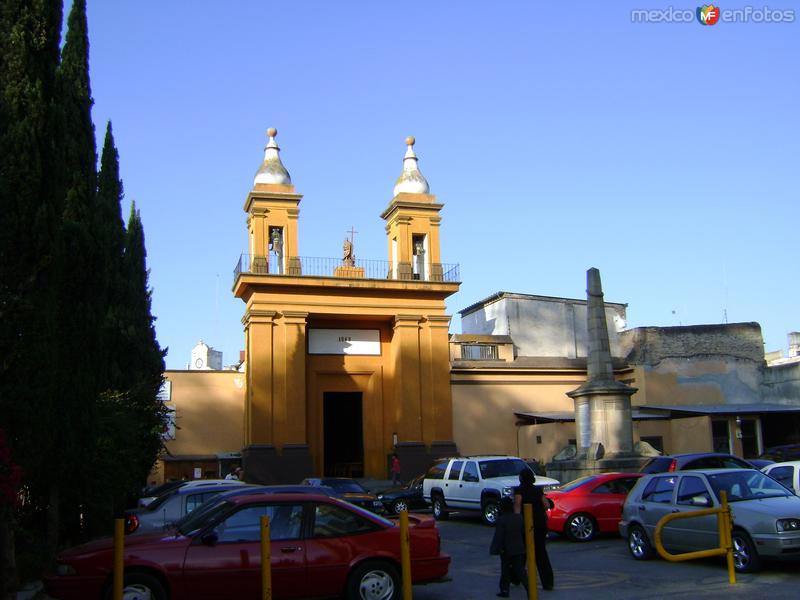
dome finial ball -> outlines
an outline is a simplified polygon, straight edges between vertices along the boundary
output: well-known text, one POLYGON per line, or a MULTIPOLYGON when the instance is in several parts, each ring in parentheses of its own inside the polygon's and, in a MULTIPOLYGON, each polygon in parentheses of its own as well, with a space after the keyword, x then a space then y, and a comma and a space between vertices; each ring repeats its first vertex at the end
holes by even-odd
POLYGON ((267 130, 267 135, 272 138, 274 138, 277 134, 277 129, 273 127, 272 127, 267 130))
POLYGON ((410 146, 412 146, 415 144, 415 140, 414 136, 408 136, 405 141, 406 144, 410 146))

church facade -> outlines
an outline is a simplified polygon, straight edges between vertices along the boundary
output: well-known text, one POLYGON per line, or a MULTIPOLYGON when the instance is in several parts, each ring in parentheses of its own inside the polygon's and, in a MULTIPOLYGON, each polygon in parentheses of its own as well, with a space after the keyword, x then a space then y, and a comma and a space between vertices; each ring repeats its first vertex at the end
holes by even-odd
POLYGON ((388 257, 386 261, 360 261, 354 257, 352 239, 345 240, 342 260, 302 258, 298 245, 301 200, 280 157, 274 130, 270 130, 265 157, 243 206, 248 218, 249 254, 241 258, 232 291, 243 301, 246 372, 242 458, 247 478, 259 482, 286 481, 321 473, 360 477, 385 477, 387 455, 396 450, 407 463, 425 465, 431 456, 454 451, 448 337, 450 318, 445 312, 445 299, 459 289, 458 267, 441 262, 439 234, 441 208, 418 167, 413 138, 408 138, 402 173, 394 187, 394 196, 381 215, 386 224, 388 257))

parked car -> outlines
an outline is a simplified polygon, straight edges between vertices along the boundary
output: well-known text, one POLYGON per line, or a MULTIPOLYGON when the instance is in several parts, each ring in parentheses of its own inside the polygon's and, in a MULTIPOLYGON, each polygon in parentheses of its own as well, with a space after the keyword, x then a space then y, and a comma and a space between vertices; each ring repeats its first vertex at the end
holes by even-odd
POLYGON ((160 497, 171 493, 178 488, 186 487, 220 485, 227 485, 231 484, 244 486, 245 482, 236 480, 214 479, 195 479, 197 480, 168 482, 152 489, 149 493, 150 494, 139 499, 138 506, 145 507, 160 497))
MULTIPOLYGON (((260 537, 260 516, 268 516, 270 521, 272 586, 274 599, 346 596, 350 600, 363 598, 362 590, 370 590, 370 598, 398 598, 400 588, 400 530, 398 524, 338 499, 316 494, 269 494, 236 496, 218 504, 215 510, 193 516, 166 536, 161 533, 133 537, 126 542, 124 552, 125 594, 153 600, 206 600, 235 597, 244 599, 261 598, 260 537)), ((44 577, 47 595, 60 600, 100 600, 109 596, 113 574, 113 539, 106 538, 67 550, 58 555, 55 572, 44 577)), ((416 584, 440 580, 447 575, 451 557, 440 552, 440 537, 433 518, 423 515, 410 515, 411 581, 416 584)))
POLYGON ((143 496, 138 499, 137 506, 141 507, 145 507, 157 497, 167 492, 177 488, 188 482, 182 481, 169 481, 158 485, 145 487, 142 491, 143 496))
POLYGON ((352 503, 365 509, 381 515, 384 511, 383 504, 371 493, 355 480, 350 478, 336 477, 329 478, 306 478, 301 483, 302 485, 317 486, 326 486, 333 489, 337 493, 339 498, 352 503))
POLYGON ((800 494, 800 461, 786 461, 788 462, 774 463, 760 469, 766 474, 785 486, 786 488, 791 490, 796 494, 800 494))
MULTIPOLYGON (((678 512, 689 512, 720 505, 720 491, 726 491, 733 515, 732 538, 736 571, 747 572, 759 570, 762 558, 796 558, 800 552, 800 499, 776 481, 757 470, 747 469, 712 469, 644 475, 630 492, 624 506, 619 527, 620 533, 628 542, 629 551, 635 559, 644 560, 654 556, 654 536, 657 523, 663 516, 678 512)), ((662 542, 670 553, 679 553, 719 547, 719 538, 716 514, 687 519, 681 519, 670 523, 662 529, 662 542)))
POLYGON ((599 533, 617 533, 623 505, 628 493, 642 475, 641 473, 603 473, 581 477, 545 494, 552 504, 548 514, 548 529, 566 536, 573 541, 584 542, 590 541, 599 533))
POLYGON ((755 468, 758 469, 762 469, 767 466, 776 462, 768 459, 758 458, 748 458, 744 459, 755 468))
POLYGON ((670 472, 682 470, 725 468, 744 468, 749 469, 754 468, 752 464, 745 460, 734 455, 721 453, 691 453, 687 454, 665 455, 652 458, 640 469, 640 473, 651 473, 670 472))
POLYGON ((161 530, 187 515, 211 498, 222 492, 242 487, 247 490, 248 486, 240 482, 228 480, 227 485, 210 485, 206 486, 194 485, 181 486, 160 496, 146 507, 129 510, 125 512, 125 533, 130 534, 141 534, 161 530))
MULTIPOLYGON (((502 496, 510 496, 513 492, 513 488, 519 485, 519 474, 522 470, 531 468, 519 457, 493 455, 444 458, 438 461, 428 470, 423 481, 423 496, 426 502, 432 506, 433 514, 436 519, 447 519, 451 509, 480 511, 484 522, 492 526, 497 521, 499 501, 502 496)), ((559 486, 558 480, 542 476, 536 476, 535 484, 549 489, 559 486)))
POLYGON ((376 497, 383 505, 386 512, 392 514, 398 514, 404 510, 408 511, 411 510, 427 508, 427 504, 424 499, 422 492, 423 474, 411 480, 408 484, 377 491, 375 493, 376 497))
POLYGON ((772 460, 776 462, 785 462, 789 461, 800 460, 800 444, 787 444, 789 445, 784 445, 767 448, 759 458, 772 460))

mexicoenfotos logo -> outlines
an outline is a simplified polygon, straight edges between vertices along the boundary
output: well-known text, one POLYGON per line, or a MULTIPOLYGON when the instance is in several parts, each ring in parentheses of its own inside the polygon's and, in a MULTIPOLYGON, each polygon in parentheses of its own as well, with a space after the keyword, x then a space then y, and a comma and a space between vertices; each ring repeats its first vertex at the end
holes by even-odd
POLYGON ((704 5, 696 9, 696 14, 698 22, 705 26, 715 25, 718 21, 720 16, 720 9, 712 5, 704 5))
POLYGON ((631 22, 636 23, 660 24, 664 23, 683 24, 696 22, 704 26, 712 26, 719 22, 733 24, 785 24, 794 23, 796 19, 795 9, 773 9, 768 6, 753 6, 749 5, 742 8, 729 9, 723 9, 712 4, 703 4, 694 11, 690 9, 678 8, 671 6, 655 9, 631 9, 631 22))

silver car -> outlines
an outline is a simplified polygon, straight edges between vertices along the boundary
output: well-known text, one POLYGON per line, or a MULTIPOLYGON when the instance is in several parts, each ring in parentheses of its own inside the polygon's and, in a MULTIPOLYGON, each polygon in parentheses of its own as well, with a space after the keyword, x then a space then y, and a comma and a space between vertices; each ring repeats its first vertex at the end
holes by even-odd
POLYGON ((157 498, 146 507, 126 511, 125 518, 125 534, 141 534, 162 530, 190 513, 206 501, 221 493, 234 489, 249 488, 253 487, 238 481, 227 481, 226 483, 215 485, 189 485, 180 487, 157 498))
MULTIPOLYGON (((655 527, 661 518, 671 513, 692 511, 720 506, 720 490, 727 493, 733 516, 733 529, 732 538, 736 571, 751 572, 759 569, 762 557, 777 558, 800 557, 800 498, 780 484, 759 471, 747 469, 708 469, 654 474, 643 476, 629 494, 624 505, 619 530, 623 538, 627 539, 630 552, 637 560, 645 560, 654 556, 655 527)), ((714 548, 719 546, 717 515, 673 521, 663 528, 661 539, 666 549, 673 554, 714 548)))

